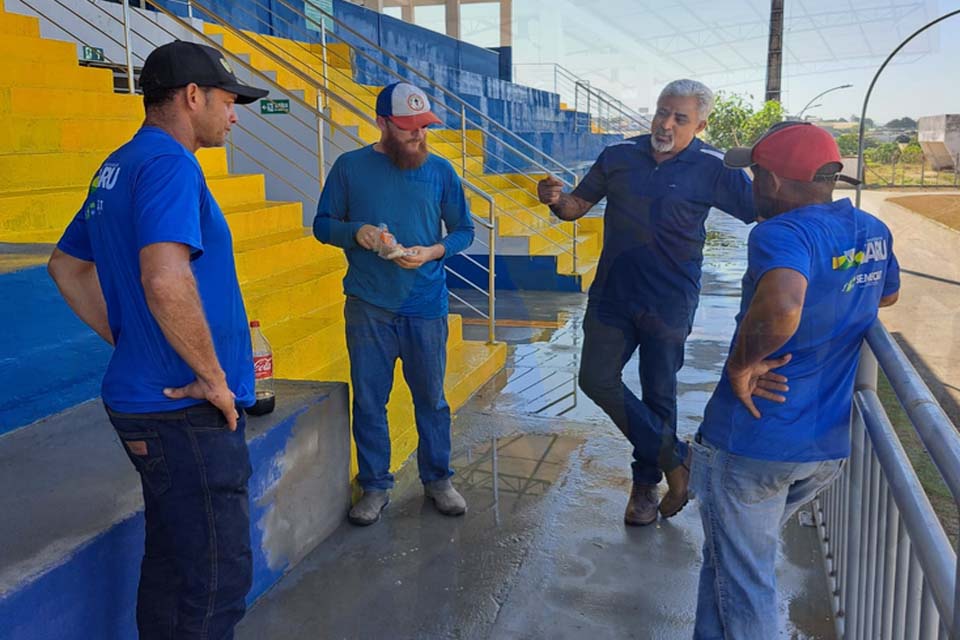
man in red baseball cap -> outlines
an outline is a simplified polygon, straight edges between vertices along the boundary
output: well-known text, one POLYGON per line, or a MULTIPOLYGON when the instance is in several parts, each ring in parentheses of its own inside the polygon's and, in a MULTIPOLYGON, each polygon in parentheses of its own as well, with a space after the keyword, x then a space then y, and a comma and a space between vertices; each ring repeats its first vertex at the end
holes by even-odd
POLYGON ((752 168, 754 198, 760 223, 750 233, 741 307, 730 353, 717 388, 708 403, 693 448, 691 487, 698 499, 705 533, 704 558, 700 578, 695 638, 779 638, 775 572, 779 530, 789 517, 835 479, 851 449, 849 429, 854 379, 864 334, 877 318, 878 308, 895 303, 899 294, 899 268, 892 250, 892 234, 879 219, 854 207, 848 199, 833 201, 833 189, 842 168, 836 143, 827 131, 807 123, 789 122, 773 126, 753 147, 730 149, 724 159, 727 166, 752 168))

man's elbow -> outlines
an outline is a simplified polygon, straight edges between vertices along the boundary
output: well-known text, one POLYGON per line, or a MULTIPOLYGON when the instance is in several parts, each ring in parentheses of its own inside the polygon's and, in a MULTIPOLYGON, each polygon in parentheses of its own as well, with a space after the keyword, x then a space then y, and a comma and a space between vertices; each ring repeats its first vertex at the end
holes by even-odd
POLYGON ((879 307, 888 307, 894 305, 899 299, 899 290, 893 293, 882 297, 879 302, 879 307))
POLYGON ((165 303, 182 297, 184 291, 190 284, 188 279, 184 274, 172 269, 163 269, 155 271, 141 273, 141 282, 148 305, 152 310, 165 303))
POLYGON ((58 249, 54 249, 47 263, 47 272, 57 285, 61 285, 66 281, 79 278, 85 270, 93 268, 93 264, 74 258, 58 249))

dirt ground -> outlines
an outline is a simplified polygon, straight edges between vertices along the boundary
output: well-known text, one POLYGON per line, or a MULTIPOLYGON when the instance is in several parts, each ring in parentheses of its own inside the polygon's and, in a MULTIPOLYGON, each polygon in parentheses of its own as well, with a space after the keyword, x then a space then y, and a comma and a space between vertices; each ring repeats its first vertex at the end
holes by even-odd
POLYGON ((899 205, 954 229, 960 230, 960 195, 952 194, 925 194, 923 195, 914 195, 889 198, 889 202, 899 205))

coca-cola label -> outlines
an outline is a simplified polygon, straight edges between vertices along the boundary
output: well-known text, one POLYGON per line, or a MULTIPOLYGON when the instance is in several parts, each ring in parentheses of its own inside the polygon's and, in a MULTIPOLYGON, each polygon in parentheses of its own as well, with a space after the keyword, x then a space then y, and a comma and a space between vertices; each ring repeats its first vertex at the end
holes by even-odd
POLYGON ((254 356, 253 360, 254 364, 255 379, 258 380, 269 378, 273 376, 273 360, 272 355, 264 355, 260 356, 254 356))

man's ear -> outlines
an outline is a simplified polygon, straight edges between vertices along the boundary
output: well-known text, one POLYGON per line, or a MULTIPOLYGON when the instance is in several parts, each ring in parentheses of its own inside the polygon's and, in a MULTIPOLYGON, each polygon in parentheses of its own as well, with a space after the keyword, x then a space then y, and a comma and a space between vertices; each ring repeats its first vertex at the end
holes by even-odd
POLYGON ((183 98, 188 109, 191 110, 196 110, 206 105, 206 100, 205 96, 202 96, 203 90, 195 83, 190 83, 183 89, 183 98))
POLYGON ((376 118, 376 122, 378 127, 382 132, 386 133, 388 129, 388 122, 386 118, 378 115, 376 118))
POLYGON ((705 130, 708 124, 706 120, 701 120, 696 128, 695 135, 699 134, 705 130))

